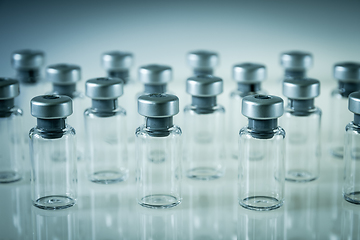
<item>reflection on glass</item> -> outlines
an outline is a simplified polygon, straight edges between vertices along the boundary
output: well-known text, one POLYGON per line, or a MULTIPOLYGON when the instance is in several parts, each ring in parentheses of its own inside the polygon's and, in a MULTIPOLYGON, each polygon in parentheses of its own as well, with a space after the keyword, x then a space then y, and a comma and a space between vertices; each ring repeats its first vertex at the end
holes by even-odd
POLYGON ((341 239, 345 240, 358 239, 360 238, 360 215, 359 206, 343 201, 342 205, 341 224, 341 239))

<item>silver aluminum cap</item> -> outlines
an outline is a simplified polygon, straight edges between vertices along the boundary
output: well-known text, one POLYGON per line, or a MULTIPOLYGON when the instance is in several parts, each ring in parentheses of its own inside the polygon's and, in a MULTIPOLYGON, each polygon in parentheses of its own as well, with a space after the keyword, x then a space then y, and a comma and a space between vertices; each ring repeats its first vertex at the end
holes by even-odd
POLYGON ((138 113, 143 116, 147 117, 160 118, 170 117, 175 115, 179 113, 179 100, 177 96, 169 94, 160 94, 157 93, 153 94, 143 95, 138 98, 138 113))
POLYGON ((186 89, 187 93, 193 96, 204 97, 209 97, 218 95, 222 93, 223 91, 223 81, 221 78, 213 76, 214 75, 199 75, 197 76, 188 78, 186 82, 186 89))
POLYGON ((77 82, 80 81, 81 77, 81 70, 80 66, 71 64, 55 64, 47 67, 46 72, 46 76, 48 81, 58 84, 72 84, 77 82))
POLYGON ((354 92, 349 95, 348 109, 352 112, 356 114, 360 114, 360 91, 356 92, 354 92))
POLYGON ((316 97, 319 96, 320 92, 320 81, 315 79, 307 78, 297 78, 293 79, 287 79, 283 81, 283 95, 291 99, 311 99, 316 97))
POLYGON ((19 83, 17 80, 9 78, 0 78, 0 100, 12 99, 16 97, 20 94, 19 83))
POLYGON ((253 95, 243 98, 242 105, 242 114, 248 118, 259 120, 264 120, 280 118, 283 114, 284 109, 283 108, 283 102, 282 98, 276 96, 268 95, 253 95))
POLYGON ((197 51, 193 51, 188 53, 187 57, 188 65, 193 68, 212 68, 216 67, 219 63, 219 58, 218 53, 210 51, 203 50, 199 50, 197 51))
POLYGON ((253 63, 242 63, 233 66, 233 79, 238 82, 245 83, 255 83, 260 82, 266 79, 266 68, 264 65, 253 63))
POLYGON ((333 73, 335 79, 346 82, 359 82, 360 80, 360 63, 352 62, 342 62, 334 65, 333 73))
POLYGON ((143 84, 156 85, 166 84, 172 80, 172 68, 169 66, 163 65, 151 64, 149 65, 141 66, 139 69, 138 73, 139 75, 139 79, 143 84))
POLYGON ((106 52, 102 54, 101 60, 103 68, 107 70, 124 70, 128 69, 132 66, 133 62, 133 54, 128 52, 114 51, 109 51, 111 52, 106 52))
POLYGON ((313 63, 313 58, 312 54, 308 52, 298 51, 289 51, 281 54, 280 59, 280 63, 285 69, 294 70, 306 70, 312 67, 313 63))
POLYGON ((123 84, 124 84, 123 80, 122 80, 118 78, 94 78, 87 81, 86 80, 85 89, 86 96, 90 97, 92 99, 98 100, 102 100, 115 99, 123 95, 123 84))
POLYGON ((12 53, 11 64, 12 62, 12 67, 15 69, 36 69, 42 67, 44 63, 45 59, 45 55, 43 51, 35 50, 23 49, 25 50, 19 50, 12 53))
POLYGON ((46 119, 54 119, 65 118, 69 116, 73 113, 72 99, 70 97, 62 95, 42 95, 34 97, 31 101, 31 115, 37 118, 46 119))

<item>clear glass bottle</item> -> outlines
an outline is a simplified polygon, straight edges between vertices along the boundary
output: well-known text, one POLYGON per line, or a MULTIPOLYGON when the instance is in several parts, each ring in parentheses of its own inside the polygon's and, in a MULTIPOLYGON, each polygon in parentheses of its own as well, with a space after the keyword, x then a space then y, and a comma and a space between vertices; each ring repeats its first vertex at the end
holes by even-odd
POLYGON ((77 178, 76 155, 76 145, 75 130, 66 122, 66 118, 71 115, 73 111, 71 98, 61 95, 43 95, 32 98, 31 102, 31 114, 37 118, 37 125, 31 129, 29 135, 31 166, 31 179, 32 197, 33 205, 39 208, 47 210, 54 210, 67 208, 72 206, 76 203, 77 193, 77 178))
POLYGON ((181 140, 181 129, 177 126, 173 124, 173 116, 179 113, 179 100, 175 95, 165 94, 151 94, 149 95, 143 95, 138 98, 138 113, 145 117, 145 124, 136 129, 136 133, 135 144, 137 164, 136 176, 137 184, 137 202, 142 206, 150 208, 168 208, 173 207, 181 203, 182 198, 181 191, 181 181, 182 177, 181 164, 182 155, 181 140))
POLYGON ((345 170, 345 175, 343 189, 343 195, 346 201, 356 204, 360 204, 360 146, 360 92, 354 92, 349 95, 348 108, 354 115, 353 121, 346 126, 346 130, 344 146, 345 146, 344 152, 345 170))
POLYGON ((197 51, 192 51, 187 54, 187 60, 188 64, 193 70, 193 74, 194 76, 201 75, 213 75, 214 73, 214 68, 219 65, 219 58, 218 53, 212 51, 202 50, 195 50, 197 51))
POLYGON ((102 66, 107 72, 107 78, 121 78, 124 82, 124 87, 123 96, 119 100, 119 105, 126 106, 128 123, 127 132, 128 141, 133 143, 134 139, 134 133, 137 127, 138 127, 137 120, 138 119, 136 109, 137 100, 136 95, 139 91, 140 87, 136 81, 130 77, 130 69, 132 66, 134 57, 132 53, 123 51, 110 51, 102 54, 101 58, 101 62, 102 66))
POLYGON ((77 140, 77 159, 79 160, 83 159, 84 151, 84 143, 85 139, 84 134, 84 119, 83 115, 84 109, 84 94, 77 90, 77 84, 81 79, 81 70, 80 66, 72 64, 54 64, 46 67, 46 77, 47 81, 51 82, 53 89, 50 94, 64 95, 72 98, 73 102, 73 106, 74 110, 72 115, 68 118, 71 123, 76 130, 77 140))
POLYGON ((284 169, 285 141, 285 131, 278 124, 278 118, 282 116, 283 112, 283 101, 280 97, 269 95, 252 95, 244 98, 242 105, 242 114, 248 118, 248 125, 241 129, 239 135, 239 163, 238 186, 238 194, 239 204, 243 207, 247 209, 262 211, 271 210, 282 207, 284 199, 284 191, 285 173, 284 169))
POLYGON ((283 83, 283 93, 288 99, 288 104, 285 110, 284 116, 280 120, 281 124, 287 131, 286 143, 285 166, 285 179, 289 181, 300 182, 306 182, 316 180, 319 176, 319 171, 321 155, 321 147, 320 143, 321 135, 320 129, 321 121, 321 110, 314 105, 314 100, 320 93, 320 81, 315 79, 303 78, 294 78, 292 79, 286 79, 283 83))
POLYGON ((347 124, 352 118, 351 112, 349 112, 347 108, 349 95, 353 92, 360 91, 360 63, 350 62, 342 62, 334 65, 333 72, 334 78, 338 80, 338 87, 332 91, 331 96, 332 116, 332 130, 329 137, 330 141, 330 152, 333 156, 343 160, 344 148, 343 146, 344 142, 344 128, 347 124))
POLYGON ((224 134, 224 126, 225 108, 217 104, 217 96, 223 92, 223 79, 210 75, 199 75, 187 79, 186 86, 187 93, 192 96, 192 103, 184 108, 184 137, 186 145, 184 147, 184 167, 185 175, 189 178, 201 180, 209 180, 221 177, 225 171, 224 161, 226 157, 225 151, 224 134))
POLYGON ((19 181, 22 177, 22 170, 24 154, 24 142, 22 136, 23 132, 22 123, 22 110, 14 105, 14 100, 20 93, 18 80, 7 78, 0 78, 0 149, 0 183, 9 183, 19 181))
POLYGON ((238 156, 238 133, 241 128, 246 125, 248 119, 241 114, 241 108, 242 100, 245 96, 257 94, 267 94, 261 90, 261 82, 266 79, 266 68, 264 65, 252 63, 241 63, 233 66, 233 72, 232 72, 234 81, 236 81, 237 85, 237 89, 232 91, 230 94, 230 99, 228 123, 227 131, 228 133, 228 143, 231 157, 237 160, 238 156))
POLYGON ((86 148, 88 172, 88 177, 90 181, 102 184, 110 184, 127 180, 129 174, 128 163, 126 116, 126 111, 122 107, 118 106, 118 99, 123 93, 123 81, 118 78, 97 78, 86 81, 86 95, 92 99, 92 106, 85 110, 84 117, 85 115, 86 148))

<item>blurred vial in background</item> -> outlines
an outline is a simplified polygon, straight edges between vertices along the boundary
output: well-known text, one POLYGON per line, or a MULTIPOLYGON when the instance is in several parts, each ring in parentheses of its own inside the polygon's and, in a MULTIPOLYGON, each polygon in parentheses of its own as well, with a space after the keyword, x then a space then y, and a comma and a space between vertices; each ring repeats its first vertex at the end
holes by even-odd
POLYGON ((145 117, 145 124, 137 128, 135 145, 137 165, 136 175, 137 185, 137 202, 142 206, 150 208, 168 208, 173 207, 181 203, 182 198, 181 191, 181 181, 182 177, 181 164, 182 155, 181 138, 182 133, 180 128, 173 124, 173 118, 179 111, 179 100, 175 95, 154 93, 156 94, 143 95, 138 98, 138 113, 145 117))
POLYGON ((247 118, 241 114, 241 108, 242 100, 245 96, 257 94, 267 94, 261 90, 261 82, 266 79, 266 68, 264 65, 252 63, 241 63, 233 66, 232 73, 233 79, 237 84, 237 89, 232 91, 230 94, 230 108, 227 128, 230 152, 232 158, 237 159, 238 157, 238 134, 240 129, 247 124, 247 118))
POLYGON ((321 155, 321 149, 320 142, 321 134, 320 130, 321 118, 321 110, 314 105, 314 99, 320 95, 320 81, 314 79, 304 78, 294 78, 292 79, 286 79, 283 83, 283 93, 288 99, 288 103, 285 109, 284 116, 280 120, 281 124, 286 130, 287 137, 286 135, 285 174, 285 179, 289 181, 300 182, 306 182, 314 180, 319 177, 319 167, 321 155))
POLYGON ((226 156, 225 151, 224 133, 225 121, 225 108, 217 104, 217 96, 223 92, 223 79, 210 75, 200 75, 187 79, 186 86, 187 93, 191 95, 192 99, 191 104, 186 106, 184 110, 184 137, 185 141, 184 152, 184 168, 186 176, 193 179, 204 180, 209 180, 221 177, 225 171, 224 161, 226 156))
POLYGON ((127 128, 128 132, 127 133, 128 141, 133 142, 134 140, 134 134, 137 127, 137 117, 136 106, 137 102, 136 95, 139 92, 140 88, 134 79, 131 78, 130 73, 130 68, 132 67, 134 58, 132 53, 128 52, 118 51, 110 51, 102 54, 101 58, 101 62, 102 66, 107 72, 107 77, 112 78, 121 78, 124 82, 124 88, 123 95, 121 99, 119 99, 119 105, 126 106, 127 112, 128 125, 127 128))
POLYGON ((46 90, 46 82, 42 80, 41 68, 43 67, 45 60, 45 52, 38 50, 33 50, 25 49, 23 50, 19 50, 12 53, 11 60, 12 67, 16 70, 16 78, 20 84, 21 92, 19 96, 15 101, 16 105, 20 107, 23 111, 24 119, 24 129, 26 129, 24 132, 24 138, 28 141, 28 134, 27 129, 30 129, 36 124, 35 119, 31 117, 30 110, 30 100, 34 97, 43 94, 46 90))
POLYGON ((338 158, 342 159, 344 150, 343 146, 344 142, 344 136, 345 130, 344 126, 353 118, 347 107, 348 103, 348 98, 351 93, 360 90, 360 63, 350 62, 343 62, 335 64, 333 70, 334 78, 338 80, 338 87, 332 91, 331 96, 331 102, 332 114, 331 118, 332 124, 332 131, 330 131, 330 151, 332 155, 338 158))
POLYGON ((344 156, 345 166, 345 177, 343 189, 343 195, 346 201, 356 204, 360 204, 360 92, 354 92, 349 95, 348 108, 354 115, 353 121, 349 123, 346 127, 344 156))
POLYGON ((65 95, 73 99, 73 106, 74 110, 72 115, 68 117, 70 121, 76 130, 77 140, 77 159, 79 160, 83 159, 84 149, 84 119, 83 115, 84 109, 84 94, 77 90, 77 84, 81 79, 81 70, 80 66, 71 64, 56 64, 46 67, 46 77, 47 81, 52 82, 53 91, 49 94, 65 95))
POLYGON ((248 125, 240 130, 239 137, 239 167, 238 182, 239 204, 243 207, 247 209, 262 211, 272 210, 283 206, 284 195, 285 169, 284 170, 285 141, 285 131, 278 124, 278 118, 282 116, 283 112, 283 101, 280 97, 268 95, 252 95, 244 98, 242 104, 242 114, 248 118, 248 125))
POLYGON ((92 101, 92 106, 85 110, 84 117, 85 115, 86 153, 88 176, 89 180, 96 183, 109 184, 124 181, 128 178, 129 173, 128 164, 127 135, 126 122, 126 111, 122 107, 118 106, 118 98, 123 95, 123 81, 118 78, 95 78, 87 81, 85 86, 86 94, 92 101))
POLYGON ((42 95, 33 98, 31 101, 31 114, 37 118, 37 125, 30 130, 29 136, 30 140, 31 176, 32 199, 33 205, 39 208, 47 210, 54 210, 67 208, 72 206, 76 203, 77 191, 76 143, 75 131, 71 126, 67 124, 67 117, 71 115, 73 111, 71 98, 63 95, 42 95))
POLYGON ((24 162, 24 143, 22 135, 23 134, 22 119, 22 110, 14 105, 14 100, 20 93, 18 80, 7 78, 0 78, 0 183, 8 183, 17 181, 22 178, 22 169, 24 162))
MULTIPOLYGON (((172 68, 170 66, 162 65, 151 64, 149 65, 141 66, 138 71, 138 78, 140 82, 144 85, 144 91, 137 93, 137 98, 142 95, 156 93, 162 94, 163 93, 169 93, 167 90, 167 86, 170 81, 172 81, 173 76, 172 72, 172 68)), ((137 115, 138 121, 138 125, 144 124, 144 119, 141 115, 137 115)))
POLYGON ((198 50, 196 51, 192 51, 187 54, 187 60, 188 64, 193 70, 193 74, 194 76, 201 75, 213 75, 214 73, 214 68, 218 66, 219 64, 219 58, 218 53, 211 51, 202 50, 198 50))

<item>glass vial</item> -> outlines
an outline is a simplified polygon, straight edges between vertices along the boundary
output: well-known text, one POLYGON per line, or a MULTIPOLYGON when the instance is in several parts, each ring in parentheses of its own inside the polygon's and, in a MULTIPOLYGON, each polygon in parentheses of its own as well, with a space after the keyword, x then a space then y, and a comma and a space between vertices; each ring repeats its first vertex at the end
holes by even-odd
POLYGON ((196 51, 192 51, 187 54, 187 60, 188 64, 193 70, 193 74, 194 76, 201 75, 213 75, 214 73, 214 68, 219 65, 219 58, 218 53, 211 51, 202 50, 198 50, 196 51))
POLYGON ((97 78, 88 80, 85 87, 87 96, 92 99, 92 106, 85 110, 84 117, 85 115, 86 151, 88 164, 88 177, 90 181, 102 184, 109 184, 124 181, 128 178, 129 172, 128 166, 127 145, 126 110, 118 105, 118 99, 123 93, 123 81, 118 78, 97 78))
POLYGON ((343 195, 346 201, 356 204, 360 204, 360 146, 360 92, 354 92, 349 95, 348 108, 354 115, 353 121, 349 123, 346 127, 344 156, 345 166, 345 174, 343 190, 343 195))
POLYGON ((282 116, 283 112, 283 101, 280 97, 269 95, 252 95, 244 98, 242 104, 242 114, 248 118, 248 125, 240 130, 239 137, 239 167, 238 182, 239 204, 243 207, 248 209, 261 211, 272 210, 281 207, 283 203, 284 195, 285 170, 284 167, 285 132, 278 124, 278 118, 282 116))
POLYGON ((307 70, 309 70, 313 65, 313 56, 311 53, 302 51, 287 51, 289 52, 285 52, 281 53, 280 58, 280 63, 283 68, 284 68, 284 78, 282 79, 293 78, 305 78, 307 75, 307 70))
POLYGON ((334 65, 333 71, 334 77, 338 82, 338 87, 332 91, 331 95, 332 117, 332 131, 330 131, 330 151, 333 156, 343 160, 344 148, 343 146, 344 142, 344 128, 347 124, 352 118, 352 114, 347 109, 349 95, 353 92, 360 91, 360 63, 350 62, 342 62, 334 65))
POLYGON ((173 124, 173 116, 179 113, 179 100, 175 95, 165 94, 156 94, 143 95, 138 98, 138 113, 145 117, 145 124, 137 128, 135 144, 137 164, 137 202, 142 206, 150 208, 168 208, 173 207, 181 203, 182 198, 181 193, 181 159, 182 155, 181 140, 181 129, 177 126, 173 124))
POLYGON ((319 167, 321 155, 321 149, 320 142, 321 134, 320 130, 321 118, 321 110, 314 105, 314 99, 320 95, 320 83, 318 80, 306 78, 294 78, 292 79, 286 79, 283 83, 283 95, 288 98, 288 103, 285 109, 284 115, 280 120, 282 125, 286 130, 287 137, 286 135, 285 174, 285 179, 289 181, 298 182, 306 182, 316 180, 319 176, 319 167))
POLYGON ((119 105, 126 106, 127 112, 128 125, 127 130, 127 135, 129 142, 134 142, 134 134, 135 130, 138 126, 137 121, 138 118, 136 110, 136 106, 137 102, 136 95, 139 91, 139 87, 135 81, 130 77, 130 68, 132 67, 134 58, 132 53, 123 51, 110 51, 102 54, 101 58, 101 62, 102 66, 107 72, 107 78, 119 78, 124 81, 123 92, 123 96, 119 100, 119 105))
POLYGON ((237 160, 238 156, 238 132, 241 128, 247 124, 247 118, 242 115, 240 110, 242 104, 242 100, 245 96, 257 94, 265 94, 265 92, 261 90, 261 84, 266 78, 266 68, 264 65, 252 63, 242 63, 233 66, 233 70, 232 73, 233 79, 237 84, 237 88, 230 93, 230 109, 228 123, 228 137, 231 157, 237 160))
POLYGON ((67 208, 72 206, 76 203, 77 191, 76 143, 75 130, 66 123, 66 118, 71 115, 73 111, 71 98, 61 95, 43 95, 32 98, 31 102, 31 115, 37 118, 37 125, 31 129, 29 134, 31 166, 31 179, 32 197, 33 205, 39 208, 47 210, 54 210, 67 208))
POLYGON ((0 183, 9 183, 17 181, 22 178, 22 170, 24 149, 22 136, 23 132, 22 123, 22 110, 14 105, 14 99, 20 94, 19 87, 19 83, 17 80, 8 78, 0 78, 0 149, 0 183))
POLYGON ((225 110, 222 106, 217 104, 217 96, 223 92, 223 79, 210 75, 199 75, 187 79, 186 86, 186 92, 192 96, 192 100, 191 104, 186 106, 184 110, 184 127, 185 131, 184 138, 186 144, 184 150, 184 166, 185 174, 188 178, 202 180, 209 180, 219 178, 224 174, 225 170, 224 162, 225 158, 224 129, 224 120, 225 110))
POLYGON ((74 110, 72 115, 68 117, 73 126, 76 130, 77 140, 77 159, 79 160, 83 158, 84 150, 84 144, 83 144, 85 140, 84 135, 84 121, 83 117, 84 107, 84 94, 77 90, 77 84, 81 79, 81 70, 80 66, 72 64, 55 64, 47 67, 46 70, 46 77, 47 81, 51 82, 53 89, 51 94, 64 95, 70 97, 73 101, 73 106, 74 110))

